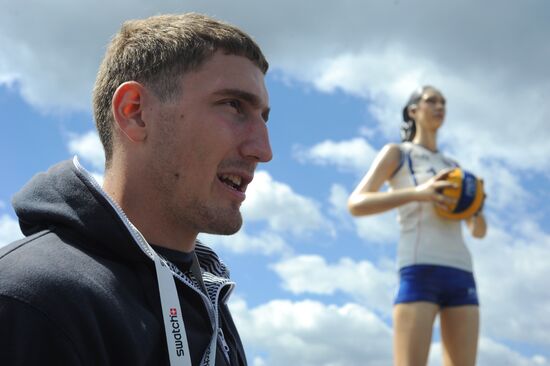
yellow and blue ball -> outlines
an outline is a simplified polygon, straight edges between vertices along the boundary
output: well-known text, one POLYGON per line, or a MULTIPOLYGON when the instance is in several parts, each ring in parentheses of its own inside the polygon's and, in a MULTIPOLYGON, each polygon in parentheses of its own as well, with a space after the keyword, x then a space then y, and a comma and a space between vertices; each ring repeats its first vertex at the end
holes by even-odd
POLYGON ((469 218, 479 211, 483 203, 484 195, 483 181, 479 179, 473 174, 460 168, 455 168, 446 176, 445 180, 455 183, 455 187, 443 188, 442 195, 456 199, 456 203, 446 207, 449 209, 446 210, 437 205, 433 205, 438 215, 446 219, 459 220, 469 218))

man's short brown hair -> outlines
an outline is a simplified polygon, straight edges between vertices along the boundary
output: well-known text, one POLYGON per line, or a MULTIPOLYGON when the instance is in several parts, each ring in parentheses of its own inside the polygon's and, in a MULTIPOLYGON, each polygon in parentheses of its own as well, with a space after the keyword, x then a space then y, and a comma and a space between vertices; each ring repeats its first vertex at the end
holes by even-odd
POLYGON ((111 108, 111 104, 114 93, 121 84, 128 81, 137 81, 148 87, 162 100, 166 101, 180 94, 179 79, 185 73, 196 69, 201 65, 219 49, 228 54, 246 57, 256 64, 263 73, 267 72, 268 64, 258 45, 246 33, 231 25, 200 14, 189 13, 179 15, 160 15, 141 20, 126 21, 112 40, 99 69, 93 93, 93 103, 94 115, 99 136, 104 148, 107 168, 109 166, 113 152, 113 128, 114 122, 111 108))

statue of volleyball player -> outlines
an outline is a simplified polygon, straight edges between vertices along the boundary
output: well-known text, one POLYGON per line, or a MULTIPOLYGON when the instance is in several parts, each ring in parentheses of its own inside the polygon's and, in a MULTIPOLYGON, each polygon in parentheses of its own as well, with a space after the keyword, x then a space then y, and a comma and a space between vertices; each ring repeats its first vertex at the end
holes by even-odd
MULTIPOLYGON (((461 221, 445 219, 437 215, 434 204, 445 209, 454 203, 453 199, 441 194, 442 189, 451 187, 454 183, 444 180, 450 169, 458 165, 437 150, 437 132, 442 125, 445 115, 445 97, 432 86, 425 86, 414 92, 403 110, 402 144, 387 144, 380 152, 367 173, 351 195, 348 202, 350 212, 355 216, 370 215, 397 208, 401 230, 398 251, 399 287, 393 309, 394 343, 394 365, 426 365, 431 344, 433 323, 439 313, 440 319, 444 366, 457 365, 466 366, 475 364, 479 326, 478 300, 472 269, 471 257, 462 237, 461 221), (392 187, 386 192, 378 191, 386 181, 392 187)), ((476 214, 465 220, 469 230, 474 237, 483 238, 488 227, 480 209, 476 214)))

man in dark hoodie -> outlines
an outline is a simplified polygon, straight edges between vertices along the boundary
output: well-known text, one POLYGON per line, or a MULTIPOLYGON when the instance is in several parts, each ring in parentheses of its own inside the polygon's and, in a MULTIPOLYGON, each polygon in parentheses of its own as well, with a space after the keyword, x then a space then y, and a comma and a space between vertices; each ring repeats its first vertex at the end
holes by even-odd
POLYGON ((197 233, 233 234, 242 226, 240 207, 258 162, 268 162, 272 156, 266 125, 269 110, 264 78, 268 65, 260 49, 250 37, 235 27, 198 14, 160 16, 126 22, 111 42, 97 76, 93 99, 96 124, 105 151, 106 165, 103 188, 75 159, 63 162, 36 176, 14 197, 13 202, 25 238, 0 249, 0 364, 5 365, 246 365, 244 349, 226 304, 234 285, 229 279, 228 270, 212 250, 197 241, 197 233))

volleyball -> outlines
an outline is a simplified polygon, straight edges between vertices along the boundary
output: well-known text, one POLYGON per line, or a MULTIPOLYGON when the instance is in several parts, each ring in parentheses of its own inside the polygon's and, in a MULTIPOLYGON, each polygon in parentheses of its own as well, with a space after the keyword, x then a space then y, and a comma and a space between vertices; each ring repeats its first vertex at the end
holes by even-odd
POLYGON ((433 205, 438 215, 444 218, 454 220, 460 220, 468 218, 475 214, 482 206, 484 198, 484 194, 483 181, 479 179, 473 174, 460 168, 455 168, 446 176, 445 180, 455 183, 455 187, 445 188, 441 191, 443 195, 456 199, 456 203, 448 206, 448 211, 437 205, 433 205))

